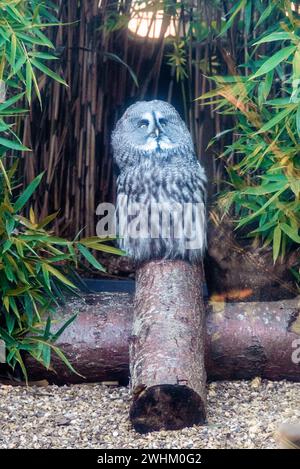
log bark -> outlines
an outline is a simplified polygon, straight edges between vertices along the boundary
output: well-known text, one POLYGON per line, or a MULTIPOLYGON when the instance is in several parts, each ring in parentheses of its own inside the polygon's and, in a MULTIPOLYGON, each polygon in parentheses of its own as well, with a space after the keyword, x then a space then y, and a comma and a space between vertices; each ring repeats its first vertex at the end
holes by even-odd
MULTIPOLYGON (((259 376, 265 379, 276 380, 285 379, 300 382, 300 364, 297 360, 297 350, 300 346, 300 336, 293 332, 294 327, 300 320, 300 297, 295 299, 272 302, 231 303, 220 303, 206 304, 206 338, 205 365, 209 380, 250 379, 259 376), (294 352, 296 360, 291 360, 294 352)), ((87 295, 79 299, 70 299, 65 308, 58 309, 56 317, 62 319, 55 324, 54 329, 58 329, 74 313, 78 314, 76 319, 64 332, 57 343, 73 364, 78 372, 86 378, 71 373, 56 355, 52 354, 52 365, 55 371, 48 371, 27 355, 26 360, 30 381, 46 379, 52 384, 66 384, 88 382, 114 382, 121 385, 129 384, 129 339, 131 334, 133 314, 133 296, 127 293, 100 293, 87 295)))
POLYGON ((145 263, 136 270, 136 290, 134 304, 132 335, 130 339, 130 371, 133 400, 130 411, 130 419, 135 429, 140 433, 164 429, 174 430, 205 422, 206 412, 206 375, 204 363, 205 335, 204 328, 205 310, 201 286, 203 277, 201 268, 183 261, 153 261, 145 263))

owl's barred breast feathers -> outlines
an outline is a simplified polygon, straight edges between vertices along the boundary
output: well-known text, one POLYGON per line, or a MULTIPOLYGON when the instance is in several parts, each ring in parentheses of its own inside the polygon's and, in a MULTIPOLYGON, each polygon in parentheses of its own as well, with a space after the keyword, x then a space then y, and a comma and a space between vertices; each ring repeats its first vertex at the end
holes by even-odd
POLYGON ((148 102, 142 101, 129 107, 117 124, 112 136, 112 143, 115 161, 120 171, 117 181, 117 216, 120 240, 118 245, 138 262, 163 258, 196 261, 202 256, 206 243, 205 189, 206 177, 203 169, 195 155, 192 139, 186 126, 173 106, 163 101, 156 100, 148 102))

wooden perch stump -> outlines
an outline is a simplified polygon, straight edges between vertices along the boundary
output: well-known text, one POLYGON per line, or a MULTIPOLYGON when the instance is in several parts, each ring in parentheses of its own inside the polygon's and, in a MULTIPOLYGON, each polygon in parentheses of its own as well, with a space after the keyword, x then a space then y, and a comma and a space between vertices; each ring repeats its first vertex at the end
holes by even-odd
POLYGON ((206 388, 206 375, 204 363, 205 335, 204 326, 205 310, 201 290, 202 280, 201 269, 183 261, 151 261, 144 264, 137 270, 132 333, 130 340, 130 370, 133 401, 130 411, 130 418, 136 430, 142 433, 162 429, 177 429, 205 422, 206 388))

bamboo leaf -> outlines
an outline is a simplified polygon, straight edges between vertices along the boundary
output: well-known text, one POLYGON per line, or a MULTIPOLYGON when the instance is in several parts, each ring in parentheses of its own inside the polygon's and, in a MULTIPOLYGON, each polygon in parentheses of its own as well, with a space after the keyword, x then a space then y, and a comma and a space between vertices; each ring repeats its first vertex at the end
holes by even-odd
POLYGON ((26 383, 28 383, 28 377, 26 368, 23 360, 19 351, 20 350, 16 350, 15 352, 15 356, 16 360, 19 364, 21 368, 23 375, 25 379, 26 383))
POLYGON ((29 103, 31 103, 32 87, 32 68, 29 60, 27 60, 26 63, 26 96, 29 103))
POLYGON ((272 70, 276 67, 283 61, 285 60, 296 50, 297 46, 289 46, 280 50, 266 60, 256 73, 250 77, 250 81, 258 77, 267 73, 272 70))
POLYGON ((255 26, 254 25, 254 29, 256 29, 269 17, 273 10, 276 6, 274 2, 271 1, 260 16, 255 26))
POLYGON ((264 184, 259 186, 254 187, 250 187, 243 191, 244 194, 251 195, 264 195, 275 192, 281 189, 283 184, 282 185, 282 181, 277 183, 264 184))
POLYGON ((138 86, 139 88, 138 80, 136 76, 131 67, 127 64, 117 55, 113 53, 107 52, 105 52, 105 56, 121 64, 126 67, 130 74, 137 88, 138 86))
POLYGON ((49 264, 44 264, 44 268, 51 274, 58 279, 64 284, 76 289, 76 286, 56 268, 49 264))
POLYGON ((52 317, 48 316, 44 332, 43 337, 46 340, 48 340, 50 335, 51 323, 51 318, 52 317))
POLYGON ((24 95, 24 93, 20 93, 16 95, 7 100, 0 104, 0 113, 14 104, 20 100, 21 100, 24 95))
POLYGON ((64 354, 59 348, 52 345, 53 346, 51 346, 54 351, 66 366, 74 373, 83 378, 85 378, 84 376, 77 372, 75 368, 74 368, 70 362, 64 354))
POLYGON ((66 82, 56 73, 41 62, 36 59, 31 59, 31 64, 35 66, 38 69, 56 81, 66 86, 67 86, 66 82))
POLYGON ((285 185, 282 189, 277 192, 271 197, 268 200, 261 208, 252 214, 248 216, 241 219, 240 220, 236 228, 238 228, 248 223, 259 215, 267 209, 275 200, 279 198, 279 197, 288 187, 288 185, 285 185))
POLYGON ((26 188, 24 191, 16 201, 14 205, 14 208, 15 212, 19 212, 30 198, 32 194, 33 194, 40 183, 44 173, 42 173, 36 177, 26 188))
POLYGON ((2 137, 0 137, 0 145, 13 150, 24 151, 31 151, 30 149, 23 145, 15 141, 10 140, 2 137))
POLYGON ((243 8, 244 8, 247 3, 247 0, 240 0, 240 1, 234 4, 234 5, 231 9, 228 14, 229 18, 227 21, 223 26, 220 33, 220 36, 224 34, 232 25, 237 15, 241 10, 243 8))
POLYGON ((52 336, 51 341, 54 342, 59 338, 67 327, 77 318, 77 314, 75 314, 67 320, 61 328, 52 336))
POLYGON ((57 211, 52 214, 47 216, 37 224, 37 229, 39 229, 43 228, 53 221, 57 216, 59 212, 60 211, 57 211))
POLYGON ((296 109, 296 105, 292 105, 290 106, 289 106, 285 109, 280 112, 279 112, 270 120, 260 128, 257 132, 258 133, 262 133, 268 131, 272 128, 279 123, 296 109))
POLYGON ((300 237, 297 229, 294 229, 290 226, 284 223, 280 225, 283 232, 284 231, 290 239, 299 244, 300 244, 300 237))
POLYGON ((289 32, 286 32, 276 31, 262 38, 255 42, 254 43, 253 45, 259 45, 265 43, 276 41, 293 40, 300 40, 300 38, 294 34, 289 32))
POLYGON ((273 238, 273 259, 274 263, 275 263, 278 257, 280 249, 281 241, 281 232, 280 225, 277 225, 274 231, 273 238))
MULTIPOLYGON (((50 346, 45 344, 42 348, 42 360, 43 366, 47 369, 49 369, 51 360, 51 348, 50 346)), ((46 337, 45 340, 48 340, 48 337, 46 337)))
POLYGON ((96 268, 96 269, 104 272, 105 270, 104 268, 97 260, 87 248, 83 245, 79 243, 77 245, 78 249, 80 252, 92 266, 96 268))
POLYGON ((16 36, 13 32, 11 38, 11 48, 10 59, 10 64, 12 68, 14 68, 16 57, 17 41, 16 36))
POLYGON ((0 159, 0 169, 3 175, 8 189, 11 194, 11 187, 9 178, 5 169, 1 158, 0 159))

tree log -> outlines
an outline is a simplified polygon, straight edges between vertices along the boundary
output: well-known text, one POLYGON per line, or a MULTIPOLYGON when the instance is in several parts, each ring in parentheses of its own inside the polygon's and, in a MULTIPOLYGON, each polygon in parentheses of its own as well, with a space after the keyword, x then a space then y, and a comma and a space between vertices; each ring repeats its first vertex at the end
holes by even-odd
MULTIPOLYGON (((272 302, 232 303, 215 303, 206 305, 206 340, 205 365, 209 380, 250 379, 259 376, 265 379, 276 380, 285 379, 300 382, 300 353, 296 353, 300 346, 300 336, 293 332, 294 326, 300 322, 300 296, 296 299, 272 302), (294 352, 296 361, 291 359, 294 352)), ((73 364, 77 370, 85 379, 71 372, 54 353, 51 362, 55 372, 46 370, 29 356, 25 357, 30 380, 47 379, 50 383, 61 384, 88 382, 115 382, 121 385, 129 384, 129 338, 131 334, 133 311, 133 296, 127 293, 100 293, 87 295, 79 299, 70 299, 65 308, 58 309, 56 316, 61 318, 52 329, 58 329, 71 315, 78 313, 77 318, 64 332, 57 343, 73 364)))
POLYGON ((165 429, 174 430, 204 422, 206 414, 205 408, 206 400, 206 374, 204 364, 205 336, 204 327, 205 309, 200 286, 203 278, 201 269, 186 262, 185 261, 150 261, 139 267, 136 273, 136 289, 134 305, 132 335, 130 339, 130 371, 133 400, 130 411, 130 418, 135 429, 142 433, 149 431, 165 429))

